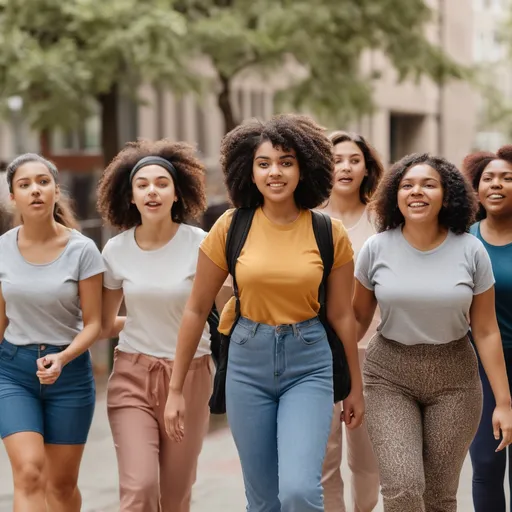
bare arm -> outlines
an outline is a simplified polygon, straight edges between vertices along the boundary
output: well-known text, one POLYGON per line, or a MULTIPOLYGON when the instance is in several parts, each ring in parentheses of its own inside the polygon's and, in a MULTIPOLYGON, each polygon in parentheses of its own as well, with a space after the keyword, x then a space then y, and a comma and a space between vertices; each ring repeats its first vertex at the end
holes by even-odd
POLYGON ((5 301, 3 297, 2 291, 0 285, 0 343, 4 337, 5 331, 8 325, 8 319, 6 315, 6 306, 5 301))
POLYGON ((474 296, 470 312, 470 316, 472 329, 472 333, 479 355, 492 388, 495 398, 497 406, 503 405, 510 406, 511 399, 500 333, 496 318, 495 309, 495 297, 494 286, 491 289, 481 294, 474 296))
POLYGON ((100 337, 102 339, 117 337, 124 326, 125 320, 124 316, 118 316, 119 311, 123 298, 123 290, 119 289, 113 290, 103 287, 102 302, 102 329, 100 337))
POLYGON ((498 448, 499 451, 512 442, 512 427, 511 398, 501 339, 495 311, 495 295, 494 286, 487 291, 474 297, 470 311, 470 317, 472 329, 472 335, 495 398, 496 408, 493 417, 494 437, 499 440, 499 429, 503 431, 503 438, 498 448))
POLYGON ((182 319, 179 332, 175 359, 169 388, 169 392, 181 394, 187 373, 198 346, 209 313, 218 293, 229 274, 214 263, 200 250, 198 260, 196 273, 191 294, 187 303, 182 319))
POLYGON ((68 348, 61 353, 64 364, 68 363, 86 351, 99 337, 101 330, 101 300, 103 274, 99 274, 78 282, 78 290, 82 312, 83 323, 84 325, 83 329, 75 338, 68 348))
POLYGON ((375 313, 377 302, 374 291, 370 290, 365 287, 356 279, 355 282, 355 291, 353 301, 353 307, 355 316, 357 323, 357 337, 358 343, 364 337, 371 323, 375 313))
POLYGON ((226 304, 233 295, 232 283, 232 279, 229 274, 221 288, 215 300, 215 304, 218 312, 220 315, 226 304))

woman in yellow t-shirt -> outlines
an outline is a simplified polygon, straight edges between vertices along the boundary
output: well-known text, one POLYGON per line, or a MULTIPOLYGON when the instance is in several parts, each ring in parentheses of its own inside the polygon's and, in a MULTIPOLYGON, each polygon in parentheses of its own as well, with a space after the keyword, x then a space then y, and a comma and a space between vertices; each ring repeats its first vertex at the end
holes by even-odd
MULTIPOLYGON (((226 385, 226 400, 228 419, 242 464, 249 512, 324 511, 321 481, 322 467, 333 411, 332 355, 324 328, 319 319, 318 289, 322 280, 323 264, 314 236, 311 210, 326 201, 332 188, 334 166, 333 149, 322 128, 308 117, 295 115, 280 115, 265 123, 250 121, 234 129, 222 140, 221 163, 232 202, 237 207, 251 207, 256 209, 249 233, 236 265, 236 280, 239 291, 241 316, 231 334, 226 385)), ((182 392, 184 381, 214 299, 228 275, 226 256, 226 238, 233 214, 231 209, 219 219, 201 245, 194 287, 182 320, 165 415, 168 434, 177 441, 182 440, 185 403, 182 392)), ((348 236, 340 221, 333 220, 334 262, 327 284, 327 318, 344 345, 352 383, 351 393, 344 401, 343 417, 349 428, 356 428, 363 420, 364 406, 356 340, 356 325, 351 303, 353 284, 353 253, 348 236)), ((235 302, 233 298, 223 310, 219 331, 230 334, 235 316, 235 302)))

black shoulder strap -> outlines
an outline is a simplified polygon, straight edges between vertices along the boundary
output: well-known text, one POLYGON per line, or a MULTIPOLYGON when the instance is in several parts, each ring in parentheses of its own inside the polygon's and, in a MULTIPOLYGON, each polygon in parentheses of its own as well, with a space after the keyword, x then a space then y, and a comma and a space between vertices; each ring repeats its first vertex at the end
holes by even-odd
POLYGON ((318 298, 320 305, 324 305, 326 298, 326 283, 334 262, 334 247, 331 218, 327 215, 318 211, 312 210, 312 219, 313 229, 315 237, 323 263, 324 270, 323 273, 322 282, 319 289, 319 296, 318 298))
POLYGON ((234 211, 230 227, 227 234, 226 245, 226 259, 229 271, 233 280, 233 288, 236 301, 237 315, 239 312, 240 306, 238 288, 235 273, 236 264, 247 238, 255 212, 255 208, 241 208, 234 211))

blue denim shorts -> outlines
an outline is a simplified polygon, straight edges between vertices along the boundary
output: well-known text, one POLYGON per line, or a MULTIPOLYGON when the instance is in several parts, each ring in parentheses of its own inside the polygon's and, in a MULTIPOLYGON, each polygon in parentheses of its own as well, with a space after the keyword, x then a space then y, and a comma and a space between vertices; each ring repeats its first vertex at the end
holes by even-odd
POLYGON ((95 403, 95 385, 90 354, 88 351, 78 357, 66 365, 56 382, 51 385, 41 385, 37 376, 37 359, 46 355, 62 351, 65 347, 37 344, 18 346, 4 340, 0 345, 0 437, 4 438, 10 435, 21 432, 36 432, 42 435, 46 444, 74 445, 85 444, 92 421, 95 403))

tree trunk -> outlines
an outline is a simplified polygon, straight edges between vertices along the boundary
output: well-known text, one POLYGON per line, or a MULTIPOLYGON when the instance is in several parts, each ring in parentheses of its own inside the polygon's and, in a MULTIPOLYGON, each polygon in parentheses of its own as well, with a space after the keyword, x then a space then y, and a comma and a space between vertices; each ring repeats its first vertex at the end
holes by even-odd
POLYGON ((113 84, 111 88, 108 92, 98 96, 98 100, 101 106, 101 142, 105 168, 109 164, 116 155, 119 150, 118 115, 119 102, 118 95, 118 88, 117 84, 113 84))
MULTIPOLYGON (((119 150, 118 109, 119 105, 118 90, 117 84, 113 84, 111 88, 107 93, 99 95, 97 99, 101 106, 101 142, 104 165, 106 168, 117 154, 119 150)), ((115 348, 118 342, 117 338, 110 340, 109 347, 110 356, 109 361, 110 370, 113 366, 114 354, 115 348)))
POLYGON ((219 74, 219 77, 221 85, 221 89, 218 95, 218 105, 222 113, 224 122, 224 133, 227 133, 236 127, 238 124, 233 111, 233 107, 231 101, 231 89, 230 78, 229 78, 222 74, 219 74))

